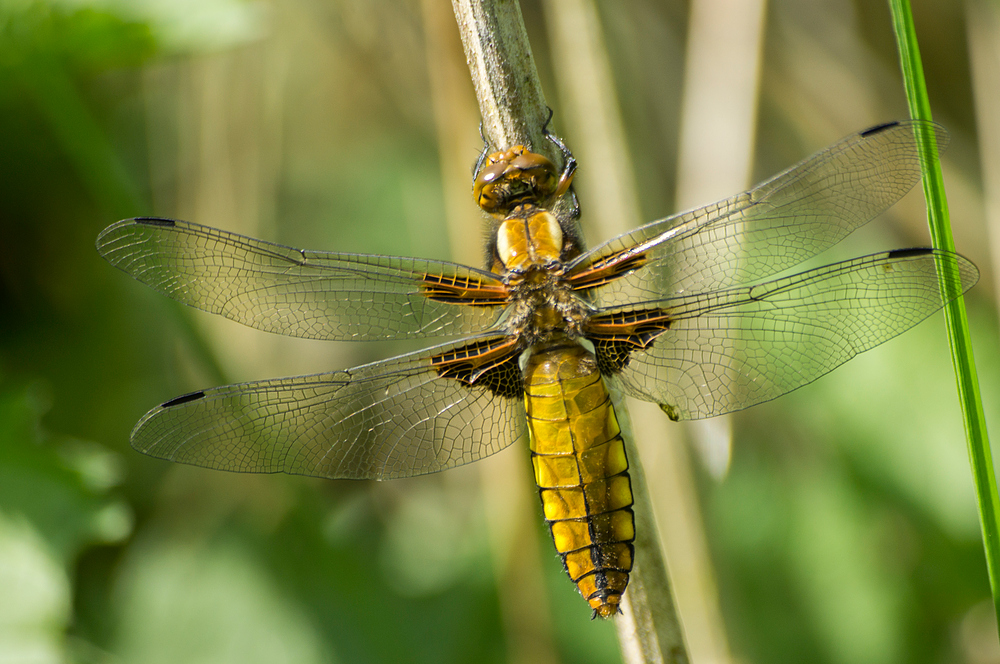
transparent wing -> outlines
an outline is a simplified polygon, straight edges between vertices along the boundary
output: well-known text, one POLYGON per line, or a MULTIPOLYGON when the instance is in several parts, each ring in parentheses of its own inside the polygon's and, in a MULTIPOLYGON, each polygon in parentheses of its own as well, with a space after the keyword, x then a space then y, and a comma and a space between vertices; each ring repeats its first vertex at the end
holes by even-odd
POLYGON ((979 275, 973 263, 955 254, 923 248, 882 253, 839 263, 750 287, 648 303, 667 315, 660 334, 643 350, 633 351, 618 375, 625 391, 641 399, 657 402, 675 419, 697 419, 723 414, 776 398, 816 379, 857 355, 909 329, 943 306, 940 284, 951 300, 974 285, 979 275))
POLYGON ((179 397, 151 410, 138 422, 131 435, 132 446, 143 454, 178 462, 234 472, 285 473, 331 478, 388 479, 431 473, 476 461, 504 449, 521 436, 525 418, 521 400, 497 395, 486 386, 468 385, 452 378, 441 378, 431 359, 469 348, 460 342, 409 354, 344 371, 218 387, 179 397))
POLYGON ((161 219, 141 218, 121 221, 105 229, 96 240, 99 253, 109 262, 141 282, 178 301, 261 330, 312 339, 362 340, 474 334, 492 328, 503 310, 507 289, 490 273, 452 263, 408 258, 303 251, 187 222, 161 219))
MULTIPOLYGON (((750 190, 730 199, 646 225, 609 241, 576 260, 568 271, 571 283, 605 285, 592 291, 597 305, 606 307, 749 284, 790 268, 828 248, 896 202, 920 180, 920 162, 915 134, 917 121, 887 124, 850 136, 750 190)), ((944 128, 925 122, 929 135, 935 136, 940 148, 948 142, 944 128)))

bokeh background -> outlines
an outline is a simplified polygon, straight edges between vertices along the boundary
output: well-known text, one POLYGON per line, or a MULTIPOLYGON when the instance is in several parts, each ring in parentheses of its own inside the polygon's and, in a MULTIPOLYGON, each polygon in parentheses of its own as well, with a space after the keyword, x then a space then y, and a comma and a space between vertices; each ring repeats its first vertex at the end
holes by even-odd
MULTIPOLYGON (((175 305, 104 264, 93 249, 97 232, 116 219, 141 215, 173 216, 305 248, 451 258, 479 264, 483 227, 470 196, 470 168, 481 147, 476 106, 449 3, 438 0, 3 0, 0 4, 0 663, 612 662, 619 659, 613 626, 595 621, 564 576, 541 524, 524 448, 437 476, 378 483, 225 474, 145 458, 128 448, 129 429, 150 406, 209 385, 348 367, 411 348, 405 345, 307 342, 260 333, 175 305)), ((969 469, 942 321, 938 316, 805 388, 722 421, 676 426, 650 407, 631 407, 693 658, 700 663, 1000 662, 969 469)), ((855 0, 617 0, 522 0, 521 5, 555 125, 582 161, 577 186, 591 243, 642 222, 734 193, 856 130, 907 115, 886 3, 855 0)), ((944 166, 957 245, 984 273, 967 301, 988 421, 997 432, 1000 382, 994 271, 1000 230, 1000 5, 993 0, 915 1, 914 12, 935 116, 953 135, 944 166)), ((827 261, 929 242, 918 192, 822 257, 827 261)))

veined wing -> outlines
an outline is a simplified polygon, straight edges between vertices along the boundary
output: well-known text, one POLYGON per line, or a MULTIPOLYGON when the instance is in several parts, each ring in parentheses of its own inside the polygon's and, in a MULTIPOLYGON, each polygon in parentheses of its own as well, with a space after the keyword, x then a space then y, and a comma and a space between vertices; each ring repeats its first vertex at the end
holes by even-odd
MULTIPOLYGON (((596 304, 607 307, 747 284, 779 273, 827 249, 895 203, 920 180, 920 161, 915 133, 921 123, 911 121, 881 125, 846 138, 743 194, 705 207, 657 221, 613 239, 577 259, 567 271, 570 282, 580 290, 606 284, 592 291, 596 304)), ((937 124, 922 123, 941 148, 947 143, 947 132, 937 124)))
POLYGON ((587 336, 593 341, 603 373, 617 375, 625 392, 642 399, 659 403, 672 419, 699 419, 735 411, 775 398, 815 380, 861 352, 873 348, 919 323, 943 306, 942 287, 950 300, 972 287, 979 278, 974 264, 956 254, 928 248, 887 252, 842 262, 758 285, 639 304, 604 312, 591 319, 587 336))
POLYGON ((265 331, 313 339, 363 340, 475 334, 491 328, 502 314, 508 288, 491 273, 456 264, 438 261, 368 255, 305 251, 183 221, 149 218, 122 220, 104 230, 97 239, 98 252, 113 265, 165 295, 183 303, 265 331))
POLYGON ((509 337, 470 339, 342 371, 218 387, 179 397, 149 411, 132 430, 131 445, 140 452, 167 460, 235 472, 284 473, 333 478, 360 479, 387 479, 431 473, 476 461, 504 449, 521 436, 525 419, 518 362, 521 349, 509 337))

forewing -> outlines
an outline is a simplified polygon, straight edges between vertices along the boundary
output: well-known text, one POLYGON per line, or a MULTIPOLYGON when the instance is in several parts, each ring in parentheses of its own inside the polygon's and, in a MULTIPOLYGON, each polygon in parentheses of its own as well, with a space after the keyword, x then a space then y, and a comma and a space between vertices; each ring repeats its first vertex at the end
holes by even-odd
MULTIPOLYGON (((591 294, 598 305, 606 307, 749 284, 790 268, 832 246, 896 202, 920 180, 920 161, 915 134, 917 121, 890 123, 850 136, 752 189, 727 200, 649 224, 603 244, 575 261, 568 271, 568 278, 578 289, 594 288, 591 294)), ((923 123, 942 148, 947 142, 947 133, 938 125, 923 123)))
MULTIPOLYGON (((468 355, 468 341, 433 348, 344 371, 218 387, 179 397, 151 410, 138 423, 131 434, 132 447, 148 455, 177 462, 235 472, 296 474, 330 478, 363 479, 388 479, 431 473, 476 461, 504 449, 521 436, 525 418, 521 398, 497 395, 496 380, 492 388, 441 376, 435 358, 453 358, 456 353, 468 355)), ((501 339, 487 341, 495 346, 506 343, 501 339)), ((517 353, 509 357, 516 371, 517 353)))
POLYGON ((487 330, 498 321, 508 289, 490 273, 447 262, 381 256, 304 251, 184 221, 142 218, 121 221, 105 229, 96 240, 99 253, 109 262, 141 282, 178 301, 261 330, 312 339, 362 340, 474 334, 487 330))
POLYGON ((676 298, 643 305, 643 320, 649 320, 644 337, 593 338, 600 362, 603 354, 605 366, 617 365, 617 375, 625 391, 639 398, 659 403, 673 419, 697 419, 728 413, 781 396, 816 379, 857 355, 911 328, 944 305, 939 283, 951 299, 975 285, 979 272, 969 260, 952 253, 921 249, 883 253, 843 262, 747 288, 732 289, 705 295, 676 298))

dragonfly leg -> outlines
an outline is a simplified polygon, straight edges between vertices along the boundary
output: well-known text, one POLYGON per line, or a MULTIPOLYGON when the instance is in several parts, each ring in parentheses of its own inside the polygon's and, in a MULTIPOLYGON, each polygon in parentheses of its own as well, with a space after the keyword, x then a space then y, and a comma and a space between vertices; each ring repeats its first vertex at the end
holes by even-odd
MULTIPOLYGON (((547 139, 551 141, 560 151, 563 157, 563 167, 558 184, 552 196, 553 201, 557 199, 569 191, 573 177, 577 168, 577 161, 562 139, 548 129, 548 126, 554 113, 550 107, 548 118, 545 123, 542 130, 547 139)), ((574 195, 574 203, 575 217, 579 217, 579 206, 574 195)))
POLYGON ((489 154, 490 144, 485 135, 483 122, 481 120, 479 127, 480 135, 483 142, 483 147, 477 158, 472 170, 474 180, 478 175, 489 154))

